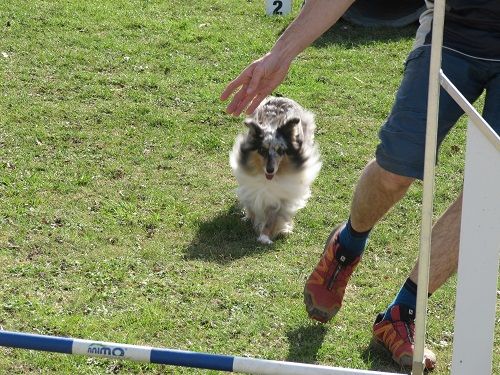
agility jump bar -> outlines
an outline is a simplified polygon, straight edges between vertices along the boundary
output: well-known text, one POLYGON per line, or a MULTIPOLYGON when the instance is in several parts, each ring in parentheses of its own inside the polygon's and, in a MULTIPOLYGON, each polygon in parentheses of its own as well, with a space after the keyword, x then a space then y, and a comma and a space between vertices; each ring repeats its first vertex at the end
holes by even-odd
POLYGON ((202 353, 198 352, 115 343, 44 335, 33 334, 0 330, 0 346, 24 349, 106 358, 116 360, 127 360, 157 364, 197 368, 258 375, 348 375, 359 374, 388 375, 389 373, 308 364, 258 359, 225 355, 202 353))

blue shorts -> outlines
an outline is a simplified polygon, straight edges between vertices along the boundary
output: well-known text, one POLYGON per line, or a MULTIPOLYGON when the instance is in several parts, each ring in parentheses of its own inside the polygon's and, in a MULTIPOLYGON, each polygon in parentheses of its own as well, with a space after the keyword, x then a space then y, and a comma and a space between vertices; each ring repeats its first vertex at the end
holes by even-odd
MULTIPOLYGON (((419 179, 423 179, 426 122, 427 112, 428 80, 430 56, 430 46, 422 46, 412 51, 406 60, 404 76, 396 97, 394 105, 388 118, 381 128, 379 134, 380 142, 376 151, 376 160, 381 167, 396 174, 419 179)), ((500 62, 476 59, 444 48, 442 54, 442 70, 469 102, 473 103, 486 90, 485 102, 482 115, 495 131, 500 135, 500 62)), ((445 91, 441 89, 439 110, 438 133, 438 147, 451 129, 462 115, 463 111, 445 91)))

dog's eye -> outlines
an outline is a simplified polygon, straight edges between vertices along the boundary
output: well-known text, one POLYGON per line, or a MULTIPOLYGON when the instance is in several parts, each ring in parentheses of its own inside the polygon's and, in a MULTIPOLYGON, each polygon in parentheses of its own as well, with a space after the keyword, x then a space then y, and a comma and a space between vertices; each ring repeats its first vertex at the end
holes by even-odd
POLYGON ((285 154, 285 149, 281 148, 278 148, 276 151, 278 154, 279 155, 281 156, 285 154))
POLYGON ((268 150, 266 148, 262 147, 261 147, 256 151, 260 154, 264 156, 268 154, 268 150))

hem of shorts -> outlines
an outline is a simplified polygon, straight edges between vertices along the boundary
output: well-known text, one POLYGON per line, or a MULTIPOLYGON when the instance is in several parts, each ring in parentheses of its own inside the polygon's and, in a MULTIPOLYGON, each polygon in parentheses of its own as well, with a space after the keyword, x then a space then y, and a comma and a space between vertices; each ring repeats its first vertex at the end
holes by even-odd
POLYGON ((401 176, 418 179, 419 180, 423 180, 423 171, 421 172, 414 170, 416 168, 405 166, 400 163, 395 162, 390 160, 386 157, 376 153, 376 160, 380 167, 390 172, 401 176))
MULTIPOLYGON (((496 58, 493 58, 481 57, 465 53, 459 50, 443 45, 442 48, 446 50, 451 51, 456 53, 473 59, 486 61, 493 62, 500 62, 500 59, 496 58)), ((415 46, 414 50, 416 50, 423 47, 427 47, 427 48, 431 47, 431 44, 420 44, 422 45, 415 46)))

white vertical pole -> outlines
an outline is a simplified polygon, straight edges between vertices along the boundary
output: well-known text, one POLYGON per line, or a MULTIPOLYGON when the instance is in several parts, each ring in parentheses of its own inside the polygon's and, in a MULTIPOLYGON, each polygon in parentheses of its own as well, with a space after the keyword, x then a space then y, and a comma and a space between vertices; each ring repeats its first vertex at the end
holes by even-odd
POLYGON ((492 374, 492 357, 494 338, 496 299, 496 290, 498 275, 500 244, 500 139, 492 130, 470 120, 468 127, 462 215, 455 318, 452 369, 452 375, 492 374), (489 137, 485 136, 484 131, 491 133, 489 137))
POLYGON ((433 210, 434 182, 434 175, 436 156, 440 85, 441 55, 445 10, 445 0, 435 0, 434 6, 431 54, 430 63, 426 137, 425 150, 423 191, 422 216, 420 244, 417 289, 416 329, 412 371, 413 375, 422 375, 424 371, 424 353, 426 330, 426 322, 431 241, 433 210))

